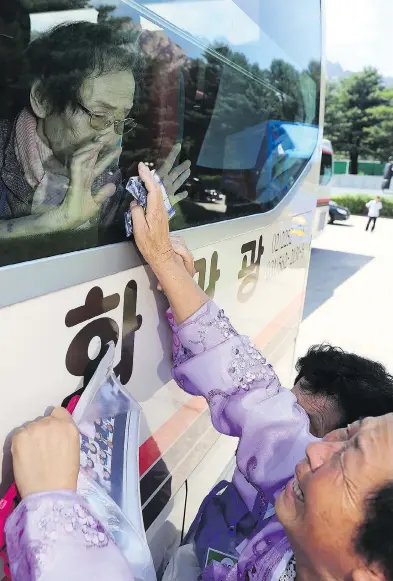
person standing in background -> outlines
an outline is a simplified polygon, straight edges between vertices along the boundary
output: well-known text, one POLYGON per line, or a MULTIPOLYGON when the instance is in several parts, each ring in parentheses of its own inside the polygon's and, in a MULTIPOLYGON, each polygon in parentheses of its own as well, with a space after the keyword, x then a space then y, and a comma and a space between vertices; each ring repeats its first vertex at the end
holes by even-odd
POLYGON ((369 219, 366 228, 367 232, 372 221, 373 223, 372 230, 370 231, 375 231, 376 221, 380 214, 380 210, 381 210, 383 206, 381 200, 381 199, 378 195, 375 200, 372 200, 367 203, 366 206, 368 209, 368 217, 369 219))

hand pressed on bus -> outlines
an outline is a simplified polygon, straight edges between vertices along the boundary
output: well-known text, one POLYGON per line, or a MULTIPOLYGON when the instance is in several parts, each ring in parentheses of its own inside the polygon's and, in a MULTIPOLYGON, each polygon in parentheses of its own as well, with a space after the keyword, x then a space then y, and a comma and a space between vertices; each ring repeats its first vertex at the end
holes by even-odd
POLYGON ((179 324, 188 318, 209 300, 206 294, 201 290, 192 277, 191 260, 178 245, 177 252, 173 247, 169 233, 168 216, 164 204, 160 188, 149 169, 142 162, 139 166, 139 174, 148 192, 146 213, 136 202, 132 202, 131 209, 135 242, 143 256, 154 272, 171 305, 176 322, 179 324), (186 295, 188 300, 183 300, 186 295))
POLYGON ((56 408, 49 417, 45 417, 22 428, 14 436, 12 442, 12 452, 15 481, 22 499, 28 495, 36 493, 58 490, 76 490, 80 463, 79 434, 78 430, 72 419, 71 415, 63 408, 56 408))
POLYGON ((143 180, 148 191, 146 215, 142 208, 136 202, 132 202, 131 207, 134 230, 134 237, 139 249, 150 266, 155 270, 155 263, 160 267, 169 260, 174 260, 184 266, 189 275, 193 276, 195 272, 194 265, 194 259, 192 254, 187 247, 183 238, 179 236, 169 234, 168 218, 162 197, 161 190, 158 184, 154 180, 153 175, 147 167, 142 162, 139 166, 140 177, 143 180))
POLYGON ((133 231, 135 240, 140 251, 153 270, 160 269, 162 265, 170 261, 174 258, 174 251, 170 240, 168 218, 161 192, 161 188, 154 178, 153 175, 147 166, 141 162, 138 167, 140 177, 144 183, 148 193, 146 211, 135 201, 131 202, 131 210, 133 225, 133 231))

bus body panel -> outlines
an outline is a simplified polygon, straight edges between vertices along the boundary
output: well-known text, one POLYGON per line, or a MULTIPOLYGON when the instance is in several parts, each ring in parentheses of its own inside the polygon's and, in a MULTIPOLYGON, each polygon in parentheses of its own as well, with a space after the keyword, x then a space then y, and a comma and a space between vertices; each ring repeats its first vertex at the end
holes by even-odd
POLYGON ((333 162, 333 150, 331 142, 326 139, 322 139, 320 145, 321 152, 320 155, 320 173, 319 184, 317 192, 317 205, 313 230, 313 238, 318 237, 324 230, 329 219, 329 204, 332 194, 333 162))

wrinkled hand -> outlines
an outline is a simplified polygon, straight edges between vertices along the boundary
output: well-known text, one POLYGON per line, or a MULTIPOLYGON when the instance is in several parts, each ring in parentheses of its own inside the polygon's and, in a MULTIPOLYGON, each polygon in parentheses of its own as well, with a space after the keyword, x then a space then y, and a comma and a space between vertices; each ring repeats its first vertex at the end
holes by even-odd
POLYGON ((181 144, 176 144, 172 149, 164 163, 157 171, 157 173, 163 182, 167 192, 170 201, 173 206, 188 196, 188 192, 186 191, 176 193, 190 176, 191 161, 187 160, 175 168, 173 166, 175 161, 181 150, 181 144))
POLYGON ((11 452, 12 451, 15 482, 22 498, 28 495, 41 492, 65 489, 76 490, 80 461, 79 434, 70 414, 64 408, 56 408, 50 416, 29 424, 26 428, 21 429, 13 436, 11 452))
MULTIPOLYGON (((185 268, 190 276, 194 276, 196 271, 195 270, 195 264, 194 257, 192 253, 188 248, 183 238, 179 236, 172 235, 170 238, 171 240, 173 249, 175 253, 175 259, 179 261, 185 268)), ((157 288, 160 292, 163 290, 161 285, 162 284, 158 283, 157 288)))
POLYGON ((131 211, 133 226, 133 232, 135 241, 140 251, 144 258, 154 271, 159 268, 169 260, 174 259, 175 255, 172 245, 169 233, 168 215, 165 208, 160 186, 156 181, 148 167, 141 162, 138 167, 139 174, 141 179, 144 183, 148 193, 146 211, 135 201, 131 202, 131 211))
POLYGON ((86 145, 75 152, 72 158, 70 168, 70 185, 67 191, 64 201, 60 207, 56 210, 58 214, 59 229, 64 228, 74 228, 95 217, 106 200, 107 200, 116 192, 116 186, 113 184, 106 184, 93 196, 91 190, 94 182, 113 162, 121 153, 121 148, 111 151, 99 160, 97 159, 105 144, 104 142, 97 142, 86 145))

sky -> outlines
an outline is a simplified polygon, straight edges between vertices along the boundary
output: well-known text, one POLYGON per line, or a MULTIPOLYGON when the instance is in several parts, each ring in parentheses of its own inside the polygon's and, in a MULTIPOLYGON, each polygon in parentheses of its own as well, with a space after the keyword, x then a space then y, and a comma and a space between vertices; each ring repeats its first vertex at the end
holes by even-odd
POLYGON ((393 77, 393 0, 325 0, 326 22, 326 42, 327 60, 334 62, 339 62, 345 70, 357 71, 368 65, 376 67, 383 75, 393 77))
MULTIPOLYGON (((332 62, 339 62, 345 70, 357 71, 368 65, 376 67, 385 76, 393 77, 393 0, 325 0, 326 26, 326 47, 327 59, 332 62)), ((239 32, 242 28, 239 24, 239 15, 245 17, 239 8, 235 20, 237 27, 228 27, 228 19, 236 15, 221 10, 221 17, 214 20, 216 33, 224 27, 227 35, 229 29, 239 43, 239 32)), ((227 0, 209 0, 212 9, 215 5, 233 5, 233 9, 237 8, 235 4, 227 0)), ((93 4, 110 4, 116 6, 120 4, 122 0, 93 0, 93 4)), ((171 6, 176 10, 174 3, 170 0, 163 5, 171 6)), ((171 20, 176 20, 176 11, 169 15, 171 20)), ((198 4, 195 0, 190 0, 189 5, 198 4)), ((46 22, 41 25, 47 27, 46 22)), ((151 0, 148 5, 151 9, 151 0)), ((187 1, 181 4, 187 5, 187 1)))
MULTIPOLYGON (((326 39, 327 59, 333 62, 339 62, 345 70, 357 71, 368 65, 375 66, 385 76, 393 76, 393 0, 325 0, 326 24, 326 39)), ((98 3, 107 3, 107 0, 94 0, 98 3)), ((119 0, 112 0, 111 4, 119 4, 119 0)))

